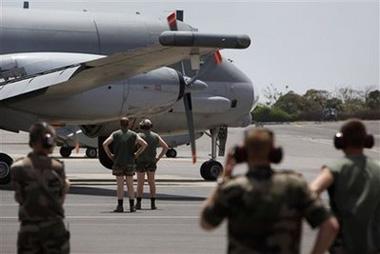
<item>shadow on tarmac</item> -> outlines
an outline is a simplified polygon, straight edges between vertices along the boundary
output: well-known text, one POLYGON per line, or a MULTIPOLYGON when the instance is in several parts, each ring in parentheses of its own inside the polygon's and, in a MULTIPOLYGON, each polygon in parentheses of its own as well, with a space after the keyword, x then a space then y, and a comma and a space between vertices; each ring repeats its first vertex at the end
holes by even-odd
MULTIPOLYGON (((73 186, 71 186, 70 189, 69 194, 87 195, 104 196, 112 196, 112 197, 116 196, 116 191, 112 190, 95 187, 73 186)), ((176 195, 159 193, 156 198, 159 200, 163 200, 184 201, 202 201, 206 198, 202 197, 192 196, 176 195)), ((144 193, 143 197, 148 199, 149 195, 148 193, 144 193)))
MULTIPOLYGON (((106 196, 110 196, 115 197, 116 195, 116 191, 114 190, 107 189, 95 187, 79 186, 71 186, 68 194, 81 195, 106 196)), ((158 201, 159 200, 180 201, 202 201, 206 199, 204 197, 192 196, 176 195, 159 193, 156 197, 158 201)), ((13 191, 13 189, 11 185, 0 185, 0 190, 13 191)), ((149 198, 149 193, 144 193, 143 198, 149 198)))

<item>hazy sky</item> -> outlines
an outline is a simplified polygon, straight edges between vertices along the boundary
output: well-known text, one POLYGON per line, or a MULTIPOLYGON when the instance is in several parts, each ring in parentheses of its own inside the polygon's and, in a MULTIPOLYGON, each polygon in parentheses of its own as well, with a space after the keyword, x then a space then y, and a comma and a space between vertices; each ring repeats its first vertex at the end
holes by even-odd
MULTIPOLYGON (((275 1, 127 1, 99 1, 95 0, 81 1, 63 0, 55 1, 29 0, 31 8, 50 8, 78 10, 85 9, 92 11, 123 12, 127 13, 139 11, 143 14, 154 16, 165 16, 173 10, 182 8, 185 12, 185 21, 204 32, 245 33, 251 36, 253 43, 249 49, 240 51, 225 50, 221 53, 226 57, 233 59, 237 66, 243 70, 252 80, 260 93, 270 83, 282 90, 287 84, 293 91, 302 92, 310 88, 325 89, 332 91, 343 86, 349 86, 354 88, 379 87, 379 56, 379 12, 380 6, 379 1, 275 1)), ((22 6, 22 1, 14 0, 10 1, 0 0, 3 12, 7 6, 22 6)))

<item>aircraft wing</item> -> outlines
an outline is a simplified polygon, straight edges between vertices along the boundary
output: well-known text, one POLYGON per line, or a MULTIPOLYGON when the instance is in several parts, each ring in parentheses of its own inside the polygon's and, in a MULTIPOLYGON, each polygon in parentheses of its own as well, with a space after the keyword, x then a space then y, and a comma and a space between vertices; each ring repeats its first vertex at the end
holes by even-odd
POLYGON ((221 48, 246 48, 250 45, 250 40, 248 36, 239 36, 214 34, 204 34, 196 32, 169 31, 161 34, 159 40, 161 45, 156 45, 144 48, 139 48, 102 57, 86 62, 51 70, 33 75, 0 83, 0 101, 11 99, 35 93, 42 93, 55 96, 64 96, 74 94, 105 85, 110 82, 124 79, 184 60, 197 56, 208 54, 221 48))

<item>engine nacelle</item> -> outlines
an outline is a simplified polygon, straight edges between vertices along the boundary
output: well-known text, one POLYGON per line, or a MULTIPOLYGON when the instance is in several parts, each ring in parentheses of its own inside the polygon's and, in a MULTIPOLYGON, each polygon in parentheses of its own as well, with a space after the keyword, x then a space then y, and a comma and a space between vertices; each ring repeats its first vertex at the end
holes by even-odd
POLYGON ((164 67, 131 78, 127 80, 128 92, 126 103, 127 103, 127 111, 124 110, 125 113, 131 114, 136 117, 143 117, 165 111, 174 105, 175 102, 182 98, 184 93, 185 85, 183 78, 175 69, 164 67))
POLYGON ((87 136, 91 138, 94 138, 100 136, 105 136, 112 132, 112 128, 111 130, 108 125, 104 124, 99 124, 95 125, 84 125, 80 126, 83 133, 87 136))

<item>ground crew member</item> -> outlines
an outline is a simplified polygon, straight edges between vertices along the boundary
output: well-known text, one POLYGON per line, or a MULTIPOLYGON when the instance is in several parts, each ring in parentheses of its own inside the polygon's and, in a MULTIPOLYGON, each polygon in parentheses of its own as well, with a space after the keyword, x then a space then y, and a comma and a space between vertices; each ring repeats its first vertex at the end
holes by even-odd
POLYGON ((168 149, 168 146, 162 138, 157 134, 151 131, 152 127, 153 127, 152 123, 148 118, 140 122, 140 127, 141 131, 138 135, 147 142, 148 146, 137 160, 137 177, 138 181, 137 190, 137 200, 136 209, 141 209, 141 202, 143 194, 143 190, 145 179, 145 174, 147 174, 148 183, 150 188, 151 210, 157 209, 155 202, 156 197, 155 172, 157 167, 157 163, 166 153, 168 149), (156 150, 158 146, 162 147, 161 153, 156 159, 156 150))
POLYGON ((129 129, 129 119, 126 117, 122 117, 120 121, 121 129, 114 132, 107 138, 103 144, 104 149, 107 155, 113 162, 112 173, 116 176, 117 186, 117 197, 118 203, 114 212, 124 212, 123 204, 124 192, 124 176, 126 183, 128 192, 130 208, 130 212, 135 212, 134 201, 134 197, 135 195, 133 185, 133 176, 135 172, 135 160, 145 149, 148 144, 134 132, 129 129), (113 153, 111 152, 110 147, 112 142, 113 153), (140 146, 136 152, 136 145, 140 146))
POLYGON ((312 253, 324 253, 330 246, 338 230, 338 225, 336 220, 310 190, 306 182, 301 175, 291 171, 274 171, 270 165, 271 161, 277 163, 281 160, 282 150, 274 147, 274 138, 272 132, 266 129, 251 129, 246 132, 244 146, 236 149, 227 155, 224 177, 216 189, 206 201, 202 210, 200 222, 201 227, 206 230, 214 229, 226 218, 228 222, 228 253, 300 253, 300 246, 302 219, 305 218, 312 227, 320 227, 312 253), (246 161, 248 165, 248 171, 245 176, 231 177, 235 163, 246 161))
POLYGON ((341 229, 331 249, 331 253, 347 253, 351 254, 364 253, 380 253, 380 163, 366 156, 363 152, 364 148, 371 148, 374 144, 374 139, 372 135, 368 135, 364 124, 359 120, 354 119, 346 122, 341 128, 341 131, 335 135, 334 143, 337 149, 342 149, 345 157, 333 163, 323 166, 319 175, 311 184, 311 189, 318 193, 328 190, 331 207, 341 226, 341 229))
POLYGON ((33 124, 30 130, 30 135, 29 144, 32 150, 26 157, 18 160, 14 163, 11 169, 12 182, 15 192, 15 198, 19 205, 19 219, 21 223, 17 243, 18 253, 54 253, 61 254, 70 252, 69 241, 70 234, 66 229, 63 221, 64 217, 64 213, 63 204, 69 185, 66 179, 64 167, 63 163, 47 156, 53 152, 55 144, 55 130, 45 122, 33 124))

